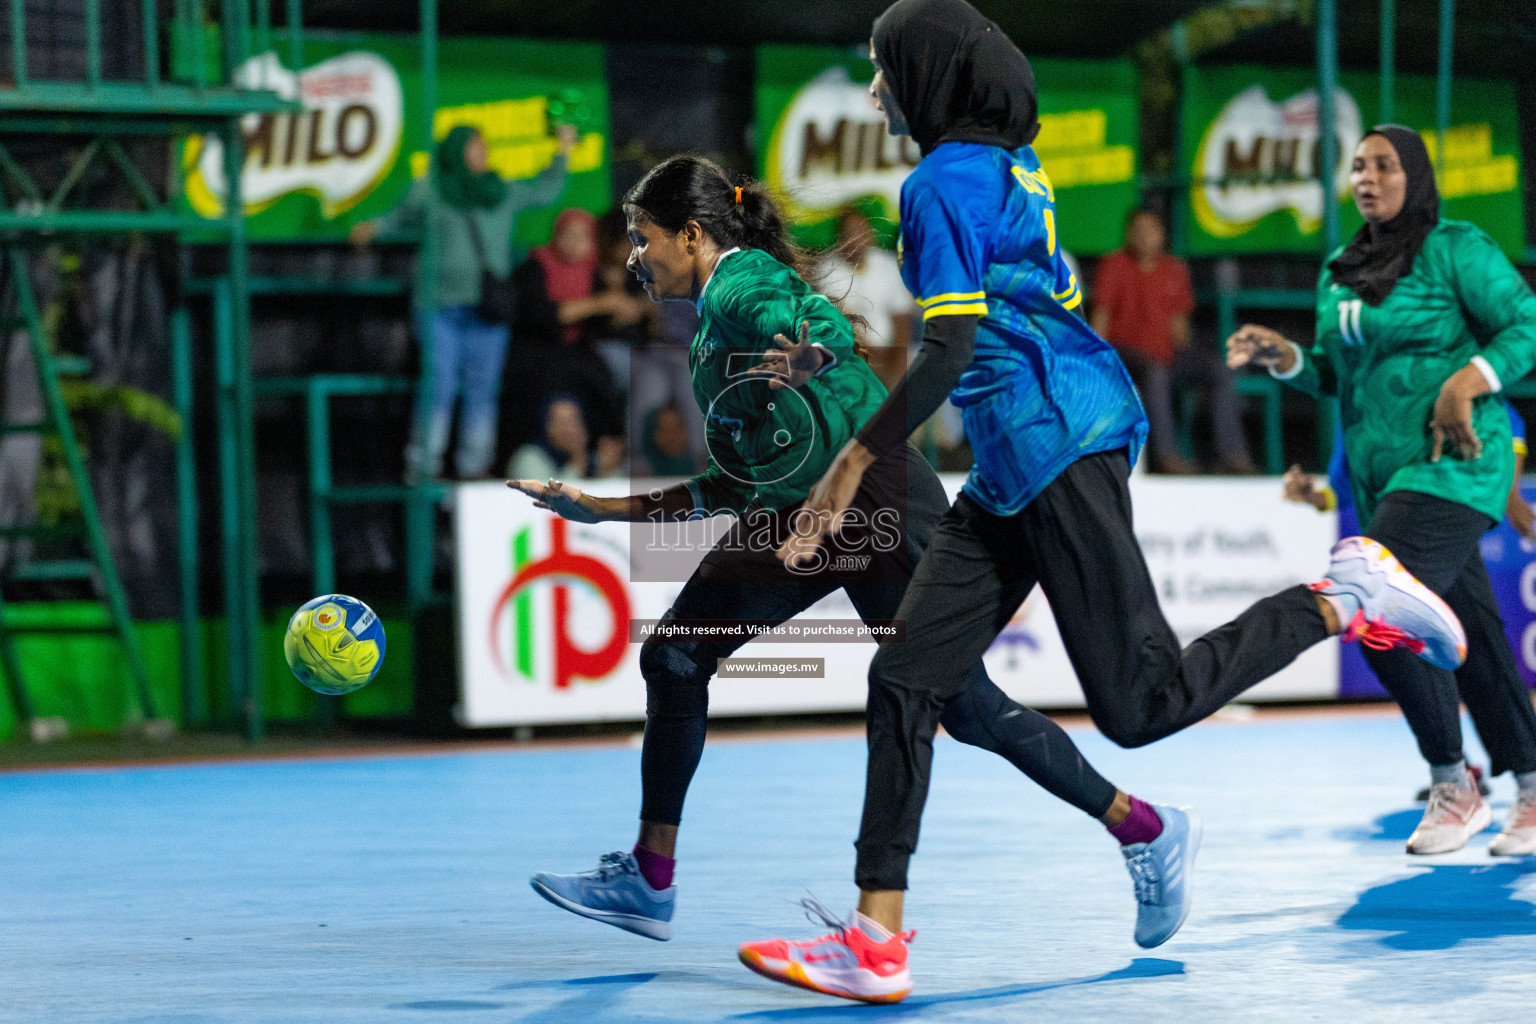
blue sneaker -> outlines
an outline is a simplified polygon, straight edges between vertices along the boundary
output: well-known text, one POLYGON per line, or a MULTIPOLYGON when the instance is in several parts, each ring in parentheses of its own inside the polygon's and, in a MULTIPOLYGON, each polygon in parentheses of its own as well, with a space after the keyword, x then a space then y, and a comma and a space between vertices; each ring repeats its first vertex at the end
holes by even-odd
POLYGON ((1139 843, 1122 846, 1121 851, 1132 879, 1138 904, 1135 941, 1142 948, 1153 948, 1167 941, 1177 932, 1187 918, 1191 903, 1190 875, 1202 836, 1201 820, 1193 808, 1176 808, 1160 805, 1152 805, 1163 824, 1163 832, 1151 843, 1139 843))
POLYGON ((550 902, 573 913, 660 941, 670 940, 670 923, 674 910, 676 885, 660 891, 653 889, 644 878, 632 853, 617 851, 602 855, 596 870, 566 875, 538 872, 530 878, 533 890, 550 902))

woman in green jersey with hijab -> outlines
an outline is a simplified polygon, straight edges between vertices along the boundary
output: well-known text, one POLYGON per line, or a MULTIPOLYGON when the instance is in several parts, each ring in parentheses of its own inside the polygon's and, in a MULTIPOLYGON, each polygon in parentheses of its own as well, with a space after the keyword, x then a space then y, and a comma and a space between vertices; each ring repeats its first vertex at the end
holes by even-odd
POLYGON ((1272 375, 1312 394, 1337 396, 1355 498, 1365 535, 1385 545, 1411 573, 1445 599, 1465 627, 1468 657, 1454 675, 1402 650, 1364 650, 1371 667, 1401 707, 1432 773, 1429 807, 1407 844, 1409 853, 1432 854, 1459 850, 1492 816, 1465 767, 1459 718, 1458 685, 1492 760, 1491 773, 1515 772, 1519 793, 1503 832, 1489 844, 1493 855, 1536 854, 1536 714, 1514 663, 1479 548, 1479 539, 1503 516, 1515 469, 1509 419, 1496 393, 1536 366, 1536 296, 1492 240, 1473 224, 1441 218, 1433 171, 1424 142, 1413 129, 1388 124, 1369 131, 1355 151, 1350 181, 1356 203, 1366 222, 1350 242, 1333 256, 1318 281, 1317 338, 1307 350, 1267 328, 1247 324, 1228 340, 1228 365, 1263 364, 1272 375))

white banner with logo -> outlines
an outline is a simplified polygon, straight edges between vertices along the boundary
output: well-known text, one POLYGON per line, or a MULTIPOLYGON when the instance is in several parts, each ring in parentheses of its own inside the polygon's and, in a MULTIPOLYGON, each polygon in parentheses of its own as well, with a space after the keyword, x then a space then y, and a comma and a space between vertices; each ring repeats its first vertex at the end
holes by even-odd
MULTIPOLYGON (((584 525, 561 521, 498 482, 462 485, 455 491, 461 724, 482 727, 644 719, 645 689, 638 663, 639 645, 630 643, 630 619, 660 619, 683 584, 629 581, 631 526, 620 523, 584 525)), ((1262 596, 1319 577, 1336 536, 1336 516, 1281 502, 1276 479, 1172 479, 1137 476, 1132 481, 1137 530, 1164 612, 1184 643, 1233 618, 1262 596)), ((865 703, 866 673, 874 644, 813 642, 767 643, 759 639, 744 647, 737 657, 824 659, 824 678, 717 678, 710 687, 712 715, 775 714, 859 710, 865 703)), ((1082 707, 1083 697, 1046 603, 1037 589, 998 638, 984 660, 993 679, 1016 700, 1041 708, 1082 707)), ((1244 696, 1251 700, 1333 698, 1339 693, 1338 643, 1331 641, 1313 648, 1244 696)), ((855 620, 856 612, 840 590, 805 612, 800 618, 855 620)), ((655 481, 595 481, 584 486, 599 494, 645 493, 655 481)), ((946 488, 955 495, 963 478, 945 477, 946 488)))

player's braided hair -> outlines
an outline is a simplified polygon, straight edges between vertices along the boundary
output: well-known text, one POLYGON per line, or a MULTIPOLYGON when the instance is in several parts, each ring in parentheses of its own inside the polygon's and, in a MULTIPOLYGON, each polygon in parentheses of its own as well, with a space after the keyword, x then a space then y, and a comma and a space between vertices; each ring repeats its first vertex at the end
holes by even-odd
MULTIPOLYGON (((623 198, 626 214, 641 213, 666 231, 680 232, 690 220, 696 221, 716 244, 725 249, 735 247, 759 249, 792 269, 815 288, 815 262, 810 252, 794 242, 779 205, 765 185, 748 177, 735 181, 723 168, 706 158, 688 153, 668 158, 649 171, 623 198)), ((833 301, 854 328, 856 352, 867 355, 861 336, 868 326, 863 316, 847 313, 834 297, 833 301)))

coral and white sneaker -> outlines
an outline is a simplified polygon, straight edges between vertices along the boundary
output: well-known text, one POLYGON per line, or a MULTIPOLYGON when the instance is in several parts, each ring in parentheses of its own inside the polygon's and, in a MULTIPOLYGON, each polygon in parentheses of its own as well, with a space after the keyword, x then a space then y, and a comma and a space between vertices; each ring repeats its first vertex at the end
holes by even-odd
POLYGON ((915 934, 914 930, 893 935, 871 919, 855 911, 847 921, 840 921, 816 900, 809 898, 799 901, 810 919, 833 929, 831 933, 806 942, 773 939, 743 944, 739 949, 739 958, 746 967, 769 979, 834 996, 871 1003, 895 1003, 905 998, 912 989, 908 965, 908 946, 915 934))
POLYGON ((1469 773, 1465 784, 1461 786, 1448 782, 1435 783, 1432 787, 1425 814, 1407 842, 1407 853, 1415 855, 1430 855, 1448 853, 1462 849, 1471 837, 1488 826, 1491 820, 1491 811, 1479 792, 1469 773))
POLYGON ((1311 585, 1311 591, 1334 600, 1345 625, 1342 641, 1357 641, 1377 651, 1403 647, 1440 668, 1452 670, 1462 665, 1466 655, 1466 639, 1462 624, 1446 603, 1405 569, 1385 547, 1372 539, 1357 536, 1343 539, 1334 546, 1326 579, 1311 585))
POLYGON ((1536 854, 1536 790, 1522 789, 1518 793, 1503 830, 1489 843, 1489 854, 1496 856, 1514 856, 1536 854))

